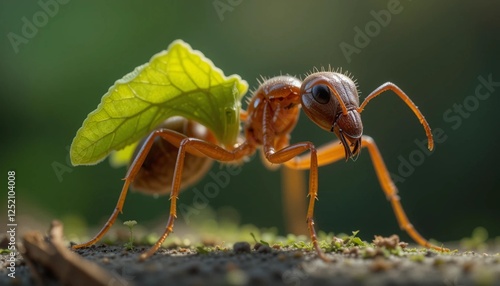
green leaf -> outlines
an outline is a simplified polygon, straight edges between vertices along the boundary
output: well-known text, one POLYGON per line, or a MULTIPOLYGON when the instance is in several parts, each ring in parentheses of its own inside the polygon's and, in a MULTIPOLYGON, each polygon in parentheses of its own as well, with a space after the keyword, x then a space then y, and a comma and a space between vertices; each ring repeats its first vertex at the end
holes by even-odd
POLYGON ((149 63, 140 66, 116 82, 102 98, 96 110, 89 114, 78 131, 72 143, 70 153, 72 165, 82 165, 95 164, 101 161, 113 150, 119 150, 139 140, 150 132, 164 120, 173 116, 181 116, 199 122, 211 130, 222 144, 226 146, 232 146, 236 141, 240 127, 239 113, 241 104, 241 99, 248 89, 248 84, 237 75, 227 76, 199 51, 195 51, 186 43, 180 40, 175 40, 168 49, 153 56, 149 63))
POLYGON ((130 163, 133 158, 133 155, 136 148, 139 142, 136 142, 132 144, 125 147, 120 150, 116 151, 114 151, 110 154, 109 161, 111 166, 116 168, 118 167, 125 166, 130 163))

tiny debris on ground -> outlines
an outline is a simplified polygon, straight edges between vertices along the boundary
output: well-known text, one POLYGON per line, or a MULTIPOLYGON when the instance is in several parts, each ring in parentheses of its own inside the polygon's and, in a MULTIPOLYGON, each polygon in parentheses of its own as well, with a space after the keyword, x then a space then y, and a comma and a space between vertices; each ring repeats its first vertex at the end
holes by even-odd
POLYGON ((17 255, 16 270, 16 278, 12 279, 6 275, 6 259, 10 254, 2 254, 0 258, 0 285, 100 285, 163 285, 167 284, 180 285, 402 285, 500 285, 500 253, 492 251, 488 253, 458 252, 441 253, 421 248, 410 248, 407 244, 400 242, 397 236, 383 237, 377 236, 372 243, 363 242, 356 237, 356 233, 343 239, 332 237, 330 242, 322 242, 322 248, 327 250, 327 255, 333 262, 323 262, 312 249, 309 243, 297 242, 288 245, 256 242, 251 244, 247 242, 237 242, 230 246, 221 247, 213 244, 194 247, 177 247, 168 249, 162 248, 146 262, 138 262, 138 257, 149 246, 134 246, 130 251, 122 245, 108 245, 100 244, 83 249, 71 250, 66 246, 61 246, 62 226, 55 224, 46 239, 38 233, 25 235, 23 256, 17 255))
POLYGON ((395 235, 391 235, 390 237, 384 237, 376 235, 374 240, 373 241, 374 244, 379 247, 385 247, 389 249, 394 249, 398 246, 400 246, 399 236, 395 235))

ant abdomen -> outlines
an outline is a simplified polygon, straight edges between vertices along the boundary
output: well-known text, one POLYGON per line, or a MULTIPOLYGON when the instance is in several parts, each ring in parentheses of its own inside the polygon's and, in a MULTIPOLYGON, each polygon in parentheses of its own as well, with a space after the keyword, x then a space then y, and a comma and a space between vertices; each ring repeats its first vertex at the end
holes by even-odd
MULTIPOLYGON (((158 137, 155 140, 149 152, 131 186, 133 190, 153 195, 164 195, 170 193, 176 162, 178 152, 178 148, 170 143, 158 137)), ((201 139, 209 142, 216 143, 215 137, 205 126, 190 120, 180 117, 172 117, 160 124, 157 129, 169 129, 183 134, 188 137, 201 139)), ((205 156, 198 156, 190 153, 186 153, 185 160, 185 167, 182 176, 181 189, 184 189, 198 182, 211 168, 213 160, 205 156)), ((133 158, 135 158, 148 137, 144 137, 138 144, 134 152, 133 158)))

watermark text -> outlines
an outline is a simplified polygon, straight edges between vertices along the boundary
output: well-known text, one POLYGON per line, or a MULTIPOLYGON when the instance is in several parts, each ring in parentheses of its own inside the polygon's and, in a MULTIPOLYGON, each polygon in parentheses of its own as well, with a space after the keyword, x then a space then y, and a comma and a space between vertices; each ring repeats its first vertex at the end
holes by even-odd
MULTIPOLYGON (((478 83, 476 86, 474 95, 468 95, 461 102, 452 104, 451 108, 445 110, 442 116, 444 122, 450 125, 451 130, 456 130, 460 128, 465 120, 471 117, 474 112, 478 110, 482 102, 488 99, 500 86, 500 81, 494 81, 491 73, 486 76, 481 75, 477 77, 478 83)), ((391 177, 394 183, 402 183, 415 172, 416 168, 424 164, 426 158, 432 155, 433 151, 428 150, 426 146, 427 139, 415 139, 414 142, 417 147, 406 156, 402 155, 398 156, 399 163, 398 168, 398 174, 391 173, 391 177)), ((442 128, 438 127, 433 129, 432 133, 436 144, 444 143, 448 138, 447 132, 442 128)))
POLYGON ((16 54, 20 52, 20 47, 23 43, 25 45, 38 34, 39 30, 47 25, 50 19, 56 16, 59 11, 61 5, 67 4, 70 0, 40 0, 37 2, 40 8, 41 9, 36 12, 30 17, 23 16, 21 19, 22 26, 19 34, 12 32, 7 33, 7 37, 13 49, 16 54))
POLYGON ((8 273, 7 275, 12 278, 15 278, 16 270, 16 256, 17 252, 16 245, 16 230, 17 226, 16 217, 16 194, 15 190, 16 186, 16 175, 15 171, 7 171, 7 179, 8 177, 7 187, 7 233, 9 255, 6 259, 8 273))

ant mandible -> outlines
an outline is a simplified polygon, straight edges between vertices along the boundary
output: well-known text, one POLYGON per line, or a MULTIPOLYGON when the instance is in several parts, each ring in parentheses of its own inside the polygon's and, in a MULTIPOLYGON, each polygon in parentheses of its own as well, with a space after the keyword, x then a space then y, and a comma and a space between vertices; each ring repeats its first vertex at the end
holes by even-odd
MULTIPOLYGON (((166 169, 174 173, 165 180, 171 183, 171 187, 160 190, 152 188, 151 192, 170 193, 170 214, 164 233, 150 249, 140 255, 140 260, 144 260, 154 254, 173 230, 174 222, 177 216, 176 207, 179 193, 188 176, 183 176, 184 169, 190 165, 190 160, 185 165, 187 157, 202 157, 224 162, 235 162, 253 154, 259 147, 268 163, 274 164, 282 164, 295 169, 310 169, 309 180, 307 223, 312 243, 320 258, 329 261, 319 246, 314 225, 314 206, 318 196, 318 167, 343 159, 355 159, 363 147, 367 148, 372 160, 378 179, 387 198, 391 204, 400 227, 408 233, 413 240, 422 246, 442 251, 447 250, 430 243, 417 232, 408 219, 399 200, 396 187, 391 179, 381 155, 373 139, 363 134, 363 127, 360 115, 369 101, 386 91, 391 90, 408 105, 423 126, 428 140, 428 147, 431 151, 434 145, 430 127, 419 109, 401 89, 391 82, 384 83, 368 95, 360 106, 356 83, 348 76, 339 72, 323 71, 310 74, 303 81, 291 76, 278 76, 264 81, 254 93, 249 102, 247 111, 241 111, 241 118, 244 122, 244 141, 226 149, 218 145, 209 131, 195 137, 187 132, 195 127, 184 130, 165 128, 154 130, 145 140, 130 166, 115 210, 99 233, 88 242, 72 246, 77 249, 94 244, 110 229, 122 209, 129 187, 140 173, 141 166, 151 160, 151 153, 159 141, 176 148, 177 155, 175 164, 166 169), (301 107, 312 121, 323 129, 336 135, 338 139, 317 149, 311 141, 289 144, 290 134, 296 125, 301 107), (310 153, 302 155, 306 150, 310 153)), ((195 124, 188 121, 184 124, 195 124)))

